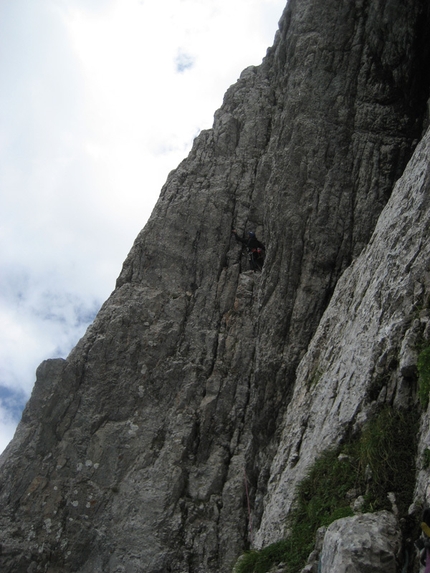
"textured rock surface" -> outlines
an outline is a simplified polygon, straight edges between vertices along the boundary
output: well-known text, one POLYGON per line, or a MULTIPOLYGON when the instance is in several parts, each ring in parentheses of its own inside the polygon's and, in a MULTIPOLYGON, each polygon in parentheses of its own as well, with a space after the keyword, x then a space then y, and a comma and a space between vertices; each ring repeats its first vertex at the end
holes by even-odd
POLYGON ((430 220, 430 131, 418 147, 402 178, 398 181, 390 200, 380 217, 374 234, 367 248, 343 275, 310 345, 297 370, 297 381, 294 394, 283 423, 283 437, 272 467, 264 520, 259 532, 259 543, 264 544, 267 540, 283 536, 285 516, 293 501, 295 487, 320 452, 341 441, 352 426, 362 426, 378 405, 385 403, 411 408, 416 400, 416 373, 411 377, 410 368, 412 341, 426 332, 430 316, 427 304, 430 291, 430 243, 428 239, 430 220), (370 391, 377 381, 384 380, 376 394, 370 391))
POLYGON ((338 520, 330 525, 325 535, 321 557, 321 573, 362 573, 367 572, 396 573, 397 569, 396 558, 401 546, 401 536, 397 521, 393 514, 384 511, 372 514, 367 514, 338 520))
POLYGON ((391 348, 402 348, 401 372, 377 399, 407 402, 412 396, 407 382, 414 370, 413 340, 425 317, 411 321, 414 305, 427 294, 426 249, 428 148, 424 141, 381 218, 378 229, 366 251, 351 265, 368 243, 378 219, 421 134, 428 96, 428 6, 423 2, 347 0, 343 1, 289 0, 274 44, 260 67, 245 70, 236 85, 228 90, 222 108, 216 113, 213 129, 200 133, 188 158, 169 176, 149 222, 137 238, 118 279, 117 287, 68 359, 48 361, 39 367, 35 389, 13 441, 1 459, 0 524, 2 539, 1 570, 9 573, 48 571, 105 573, 227 572, 250 540, 260 545, 282 537, 293 490, 320 449, 341 439, 346 424, 361 423, 372 410, 364 394, 374 370, 388 368, 391 348), (262 275, 248 272, 230 228, 253 229, 267 246, 267 256, 262 275), (252 515, 249 522, 244 481, 248 482, 252 515), (305 383, 311 377, 318 382, 309 389, 305 383))

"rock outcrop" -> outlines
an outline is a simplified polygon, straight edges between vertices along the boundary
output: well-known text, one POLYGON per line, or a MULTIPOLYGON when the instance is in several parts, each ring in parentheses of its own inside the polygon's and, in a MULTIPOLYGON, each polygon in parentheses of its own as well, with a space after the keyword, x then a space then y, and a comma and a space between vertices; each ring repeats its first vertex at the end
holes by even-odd
MULTIPOLYGON (((151 218, 134 243, 113 291, 86 334, 66 360, 48 360, 38 368, 36 385, 15 436, 0 460, 1 571, 7 573, 47 572, 229 572, 239 555, 250 543, 260 547, 287 534, 285 520, 294 501, 295 488, 321 451, 339 443, 352 427, 361 427, 379 402, 407 408, 416 403, 416 340, 425 330, 428 293, 428 138, 424 138, 404 171, 424 130, 429 92, 429 5, 422 0, 346 1, 289 0, 276 39, 261 66, 245 70, 215 115, 213 129, 200 133, 188 158, 169 176, 151 218), (254 230, 267 247, 263 273, 252 273, 230 229, 254 230), (376 398, 368 392, 373 379, 388 372, 376 398)), ((421 470, 416 493, 424 496, 428 473, 421 470)), ((422 432, 421 451, 428 436, 422 432)))
POLYGON ((340 519, 330 525, 325 535, 321 556, 321 573, 331 573, 335 571, 339 573, 361 573, 365 571, 377 571, 381 573, 396 573, 397 569, 396 557, 400 550, 401 544, 401 534, 396 519, 392 513, 386 512, 381 512, 340 519))

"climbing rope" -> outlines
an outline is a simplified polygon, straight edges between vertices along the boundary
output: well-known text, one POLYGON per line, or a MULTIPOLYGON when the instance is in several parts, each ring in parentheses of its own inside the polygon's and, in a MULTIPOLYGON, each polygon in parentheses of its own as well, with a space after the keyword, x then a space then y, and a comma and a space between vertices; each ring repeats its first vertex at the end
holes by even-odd
POLYGON ((248 518, 249 529, 250 545, 252 546, 253 533, 252 528, 251 510, 249 494, 248 487, 248 482, 245 467, 244 470, 244 479, 246 496, 247 500, 248 518))
POLYGON ((409 564, 409 551, 407 550, 405 550, 405 563, 402 569, 402 573, 407 573, 408 568, 409 564))

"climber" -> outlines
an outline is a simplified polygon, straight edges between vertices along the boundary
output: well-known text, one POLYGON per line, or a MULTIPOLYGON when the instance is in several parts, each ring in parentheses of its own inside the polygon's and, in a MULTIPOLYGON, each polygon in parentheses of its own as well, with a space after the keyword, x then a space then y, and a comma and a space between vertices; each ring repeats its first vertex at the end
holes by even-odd
POLYGON ((424 573, 430 573, 430 509, 428 508, 423 511, 421 526, 422 532, 423 535, 416 541, 417 548, 421 551, 420 560, 422 565, 426 567, 424 573))
POLYGON ((261 272, 264 261, 265 251, 265 247, 256 237, 255 232, 251 231, 248 232, 248 238, 242 238, 238 236, 237 231, 233 228, 232 233, 238 242, 242 243, 247 249, 250 267, 254 272, 258 270, 261 272))

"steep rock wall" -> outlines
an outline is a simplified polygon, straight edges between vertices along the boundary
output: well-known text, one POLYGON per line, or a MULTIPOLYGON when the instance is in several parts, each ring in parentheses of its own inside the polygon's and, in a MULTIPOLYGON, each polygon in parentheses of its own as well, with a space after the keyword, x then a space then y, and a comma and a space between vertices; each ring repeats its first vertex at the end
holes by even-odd
MULTIPOLYGON (((285 518, 293 502, 296 487, 320 453, 340 443, 352 429, 358 430, 384 403, 415 411, 418 420, 422 413, 416 397, 418 342, 423 339, 429 340, 430 248, 428 233, 430 218, 430 131, 418 147, 380 217, 370 243, 339 280, 335 292, 310 345, 297 370, 297 380, 293 396, 284 419, 281 444, 273 463, 268 494, 258 544, 263 545, 285 535, 285 518), (369 391, 377 386, 379 392, 369 391)), ((427 490, 429 473, 422 469, 415 498, 428 504, 430 500, 427 490)), ((423 423, 424 432, 419 449, 419 458, 428 443, 428 432, 424 416, 423 423)))
MULTIPOLYGON (((379 215, 421 135, 428 89, 427 3, 420 2, 344 0, 322 4, 315 0, 290 1, 283 15, 277 37, 261 66, 247 69, 227 93, 222 107, 215 115, 213 130, 200 133, 188 158, 170 174, 148 224, 136 240, 112 294, 81 341, 66 360, 47 361, 38 369, 36 386, 13 441, 1 459, 1 488, 2 572, 52 571, 108 572, 227 571, 262 523, 257 541, 276 540, 284 513, 270 510, 279 498, 273 483, 289 447, 288 436, 281 440, 285 410, 293 394, 297 365, 305 353, 341 275, 368 242, 379 215), (233 226, 241 232, 252 227, 268 248, 262 276, 249 272, 230 231, 233 226), (244 483, 245 475, 249 484, 252 517, 249 523, 244 483)), ((281 501, 286 512, 290 500, 281 501)))

